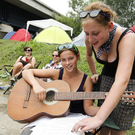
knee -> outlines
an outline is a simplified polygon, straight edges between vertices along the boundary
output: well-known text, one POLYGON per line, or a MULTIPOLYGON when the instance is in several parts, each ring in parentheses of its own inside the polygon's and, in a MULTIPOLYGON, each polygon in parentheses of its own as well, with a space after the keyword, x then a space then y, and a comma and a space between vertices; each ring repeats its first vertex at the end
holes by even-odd
POLYGON ((31 63, 28 63, 27 66, 27 68, 33 68, 31 63))
POLYGON ((14 67, 19 68, 23 68, 23 64, 20 62, 17 63, 17 65, 16 63, 14 67))

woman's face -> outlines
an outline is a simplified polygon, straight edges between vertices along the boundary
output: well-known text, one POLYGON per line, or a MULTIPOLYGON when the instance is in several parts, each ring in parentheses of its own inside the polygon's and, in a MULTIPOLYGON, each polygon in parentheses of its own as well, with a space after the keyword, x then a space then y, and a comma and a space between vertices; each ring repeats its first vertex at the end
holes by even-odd
POLYGON ((24 52, 26 56, 29 55, 31 55, 32 51, 31 48, 27 48, 24 52))
POLYGON ((62 52, 60 56, 61 61, 62 65, 64 68, 65 69, 69 72, 72 72, 76 67, 77 69, 77 62, 79 59, 79 55, 78 53, 78 57, 74 54, 75 53, 69 50, 65 50, 67 51, 62 52))
POLYGON ((54 63, 58 63, 60 58, 59 59, 58 52, 56 51, 54 51, 52 56, 53 58, 54 63))
POLYGON ((103 26, 101 25, 93 19, 89 19, 89 22, 87 24, 83 24, 83 26, 86 38, 93 46, 94 48, 98 48, 104 44, 108 39, 109 37, 109 33, 110 31, 109 26, 103 26))

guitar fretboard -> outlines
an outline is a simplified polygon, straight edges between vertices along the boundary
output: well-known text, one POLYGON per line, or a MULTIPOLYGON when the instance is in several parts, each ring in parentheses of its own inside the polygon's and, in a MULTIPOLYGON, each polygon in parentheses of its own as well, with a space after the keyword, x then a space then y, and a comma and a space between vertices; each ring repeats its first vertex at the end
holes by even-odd
POLYGON ((56 92, 54 96, 54 100, 77 100, 92 99, 105 99, 107 94, 107 92, 56 92))

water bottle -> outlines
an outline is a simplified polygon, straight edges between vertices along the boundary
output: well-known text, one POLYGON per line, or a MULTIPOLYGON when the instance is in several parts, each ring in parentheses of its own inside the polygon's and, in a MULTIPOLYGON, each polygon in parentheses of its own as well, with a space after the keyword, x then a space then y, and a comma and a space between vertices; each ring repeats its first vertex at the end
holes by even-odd
POLYGON ((5 90, 7 90, 9 88, 6 84, 6 86, 0 86, 0 89, 5 90))

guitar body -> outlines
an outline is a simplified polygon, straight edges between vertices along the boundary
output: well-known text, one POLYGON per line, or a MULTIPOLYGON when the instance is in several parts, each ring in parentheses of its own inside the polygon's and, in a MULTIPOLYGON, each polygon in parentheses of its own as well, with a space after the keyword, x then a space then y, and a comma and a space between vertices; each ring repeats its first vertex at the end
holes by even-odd
MULTIPOLYGON (((20 122, 30 122, 35 120, 40 117, 45 115, 47 116, 54 117, 58 117, 65 116, 68 114, 70 105, 70 101, 55 101, 43 102, 37 99, 37 98, 31 87, 25 82, 23 78, 17 82, 13 88, 9 98, 8 104, 7 108, 8 114, 12 119, 17 121, 20 122), (28 94, 28 89, 31 89, 31 91, 28 102, 25 102, 25 100, 28 94)), ((48 89, 57 92, 70 92, 70 88, 68 84, 64 81, 60 80, 56 80, 51 82, 44 82, 41 80, 36 78, 40 85, 46 89, 48 89)))

